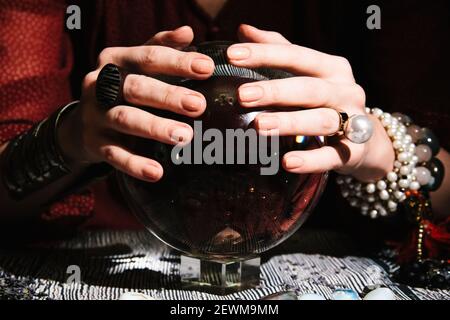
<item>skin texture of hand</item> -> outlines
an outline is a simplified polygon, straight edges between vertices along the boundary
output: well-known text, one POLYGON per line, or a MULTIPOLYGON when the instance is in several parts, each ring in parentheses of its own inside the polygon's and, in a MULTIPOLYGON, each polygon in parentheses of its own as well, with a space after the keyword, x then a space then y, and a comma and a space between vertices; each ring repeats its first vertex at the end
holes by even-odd
POLYGON ((207 56, 193 52, 185 52, 177 50, 189 45, 194 37, 191 27, 182 27, 176 30, 159 33, 143 46, 124 48, 106 48, 99 56, 97 70, 90 73, 85 77, 81 102, 75 113, 62 124, 59 138, 64 154, 75 163, 87 164, 106 161, 117 169, 139 179, 151 182, 159 181, 163 174, 163 169, 159 163, 153 160, 133 154, 127 148, 124 137, 130 135, 159 141, 168 144, 189 143, 194 135, 190 125, 152 115, 151 110, 145 110, 127 105, 116 106, 109 110, 104 110, 96 104, 95 85, 100 70, 106 64, 113 63, 130 72, 125 78, 123 90, 124 100, 134 106, 162 109, 193 117, 197 117, 203 113, 206 107, 206 100, 202 94, 185 88, 167 84, 152 77, 159 74, 181 76, 199 80, 208 78, 214 70, 214 62, 207 56), (74 132, 80 132, 80 139, 69 139, 74 132), (81 141, 81 144, 72 144, 76 140, 81 141))
MULTIPOLYGON (((330 136, 338 130, 339 118, 337 111, 346 112, 349 116, 365 114, 365 92, 355 81, 350 64, 345 58, 330 55, 292 44, 278 33, 260 30, 248 25, 242 25, 238 32, 241 43, 231 46, 227 52, 230 63, 239 67, 266 67, 282 69, 297 75, 293 78, 257 82, 243 85, 239 89, 238 96, 242 105, 249 108, 268 106, 289 107, 305 107, 303 111, 261 113, 255 120, 256 127, 262 134, 273 135, 281 135, 330 136)), ((395 154, 390 140, 383 127, 375 117, 370 116, 375 126, 374 136, 366 143, 357 145, 342 137, 333 137, 328 140, 328 145, 316 150, 290 152, 283 157, 283 168, 294 173, 307 173, 334 170, 340 173, 352 175, 360 180, 369 182, 380 179, 393 169, 395 154)))

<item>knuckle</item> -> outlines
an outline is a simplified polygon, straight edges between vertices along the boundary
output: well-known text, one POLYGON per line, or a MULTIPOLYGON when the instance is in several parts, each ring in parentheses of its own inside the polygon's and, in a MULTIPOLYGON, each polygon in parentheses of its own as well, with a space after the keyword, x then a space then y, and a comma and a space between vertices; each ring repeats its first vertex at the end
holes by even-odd
POLYGON ((293 133, 297 132, 299 128, 299 124, 301 120, 301 116, 300 114, 295 112, 293 115, 294 116, 285 116, 281 118, 283 123, 283 121, 284 121, 286 128, 288 131, 293 133))
POLYGON ((115 152, 115 148, 112 146, 111 146, 108 145, 101 148, 101 153, 105 160, 106 161, 110 163, 114 162, 115 160, 116 153, 115 152))
POLYGON ((193 54, 181 54, 177 56, 175 60, 175 68, 180 71, 186 70, 190 70, 190 67, 192 62, 196 57, 197 59, 197 55, 193 54))
POLYGON ((190 59, 184 55, 180 55, 175 58, 175 65, 174 65, 176 70, 180 71, 186 69, 186 66, 190 59))
POLYGON ((310 99, 310 102, 312 106, 327 106, 329 103, 329 92, 325 84, 326 83, 320 80, 312 79, 311 80, 306 82, 305 85, 305 89, 310 99))
POLYGON ((123 89, 124 97, 131 102, 133 102, 137 101, 141 97, 143 90, 143 82, 144 76, 138 75, 133 75, 131 76, 127 76, 126 80, 126 84, 123 89))
POLYGON ((157 56, 158 52, 157 47, 153 46, 146 46, 142 58, 142 63, 148 65, 153 65, 155 64, 157 60, 157 56))
POLYGON ((111 61, 113 55, 114 49, 113 47, 109 47, 104 49, 100 52, 100 53, 98 57, 98 64, 101 65, 105 64, 111 61))
POLYGON ((251 57, 256 60, 257 64, 259 64, 261 65, 270 58, 269 53, 267 50, 266 46, 260 44, 256 44, 256 50, 252 50, 251 53, 251 57))
POLYGON ((123 165, 125 169, 132 173, 136 173, 136 167, 134 161, 134 157, 130 155, 128 155, 125 159, 123 165))
POLYGON ((347 58, 339 56, 335 56, 335 63, 339 70, 347 74, 353 74, 352 66, 347 58))
POLYGON ((269 83, 271 82, 264 83, 260 86, 263 88, 263 91, 268 91, 270 96, 269 95, 269 99, 273 102, 277 102, 281 101, 282 97, 280 96, 282 95, 280 85, 279 83, 274 81, 275 82, 269 83), (267 88, 268 90, 265 89, 267 88))
POLYGON ((168 85, 164 93, 162 102, 164 106, 168 107, 172 105, 174 100, 175 100, 174 97, 179 96, 181 93, 181 88, 178 87, 173 85, 168 85))
POLYGON ((111 113, 111 120, 116 126, 123 127, 127 127, 129 124, 129 115, 126 109, 124 108, 115 108, 115 111, 114 109, 110 110, 114 112, 111 113))
POLYGON ((97 79, 98 75, 98 73, 97 71, 93 71, 86 74, 86 75, 83 80, 83 85, 82 83, 83 88, 85 88, 89 87, 95 83, 97 79))
POLYGON ((155 123, 153 116, 150 119, 149 124, 147 127, 147 133, 149 138, 156 138, 161 130, 159 126, 162 124, 155 123))
POLYGON ((335 111, 331 110, 324 110, 321 121, 322 127, 328 134, 328 132, 332 133, 335 132, 338 126, 339 118, 338 120, 337 114, 335 111))
POLYGON ((353 94, 355 101, 356 106, 360 107, 364 107, 366 103, 366 94, 364 89, 359 85, 357 84, 353 86, 354 90, 354 94, 353 94))
POLYGON ((333 65, 332 65, 331 61, 333 61, 332 55, 325 53, 321 53, 316 55, 315 54, 315 58, 312 58, 309 63, 308 66, 312 68, 316 68, 322 66, 326 66, 331 70, 333 70, 335 66, 333 65))

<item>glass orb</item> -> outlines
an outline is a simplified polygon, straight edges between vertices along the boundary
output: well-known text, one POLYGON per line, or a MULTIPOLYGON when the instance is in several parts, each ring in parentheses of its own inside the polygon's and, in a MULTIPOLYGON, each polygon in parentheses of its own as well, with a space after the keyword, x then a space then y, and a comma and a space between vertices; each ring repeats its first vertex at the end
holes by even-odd
MULTIPOLYGON (((261 175, 261 168, 269 166, 259 163, 248 163, 252 152, 249 143, 245 144, 248 148, 229 147, 226 142, 216 152, 221 151, 224 155, 245 153, 246 163, 208 164, 202 159, 195 164, 195 157, 200 154, 193 141, 190 145, 192 163, 175 164, 173 160, 173 146, 138 138, 131 138, 134 152, 160 162, 164 169, 164 177, 154 185, 117 172, 117 179, 124 197, 134 212, 147 229, 168 245, 191 257, 220 262, 240 261, 252 258, 284 241, 302 225, 317 202, 326 182, 327 174, 290 174, 283 169, 281 163, 283 155, 290 151, 315 149, 323 146, 323 139, 316 137, 280 137, 278 150, 273 150, 270 140, 264 152, 276 158, 277 173, 273 175, 261 175)), ((236 95, 239 86, 252 81, 287 77, 288 73, 264 69, 252 70, 233 67, 227 64, 225 54, 228 43, 210 43, 199 46, 196 50, 212 57, 216 64, 216 71, 209 80, 195 81, 186 79, 170 80, 174 83, 199 91, 207 98, 207 110, 198 120, 154 110, 155 114, 186 122, 194 127, 194 121, 201 121, 202 130, 216 129, 226 137, 227 129, 241 129, 245 132, 253 127, 255 116, 261 112, 274 110, 245 108, 240 105, 236 95)), ((211 142, 202 140, 196 132, 193 140, 199 139, 203 151, 211 142)), ((258 136, 258 146, 262 138, 258 136)))

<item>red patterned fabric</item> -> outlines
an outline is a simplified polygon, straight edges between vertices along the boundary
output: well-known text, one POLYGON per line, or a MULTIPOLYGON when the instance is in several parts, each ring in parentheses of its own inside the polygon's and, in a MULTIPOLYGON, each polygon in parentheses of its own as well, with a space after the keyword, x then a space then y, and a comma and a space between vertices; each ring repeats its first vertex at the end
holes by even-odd
POLYGON ((90 192, 86 192, 68 196, 61 201, 56 203, 51 206, 49 210, 42 215, 42 219, 45 221, 51 221, 59 219, 63 217, 79 217, 88 216, 92 211, 94 207, 94 198, 90 192))
MULTIPOLYGON (((31 123, 41 120, 63 104, 72 100, 69 76, 72 66, 72 60, 71 45, 68 37, 64 31, 64 13, 65 7, 61 1, 1 1, 0 3, 0 19, 1 23, 0 42, 0 86, 1 90, 0 99, 0 122, 3 126, 10 126, 11 130, 15 130, 15 134, 19 133, 23 128, 8 125, 12 121, 31 123)), ((11 134, 3 127, 1 139, 9 138, 11 134)))
MULTIPOLYGON (((35 123, 45 118, 59 107, 66 104, 72 100, 69 76, 72 69, 72 47, 69 38, 64 29, 65 20, 64 13, 66 7, 64 1, 37 0, 7 1, 1 0, 0 5, 0 21, 1 25, 0 42, 0 142, 5 142, 27 130, 35 123)), ((94 206, 94 199, 91 192, 84 192, 78 195, 72 195, 51 206, 42 216, 44 220, 51 220, 74 216, 86 216, 92 213, 94 206)))

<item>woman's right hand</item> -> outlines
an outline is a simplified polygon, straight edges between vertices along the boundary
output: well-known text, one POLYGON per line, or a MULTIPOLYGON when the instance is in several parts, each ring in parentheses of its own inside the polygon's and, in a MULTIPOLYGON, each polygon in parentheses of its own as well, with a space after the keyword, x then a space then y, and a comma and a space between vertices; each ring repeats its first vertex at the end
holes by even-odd
POLYGON ((202 94, 185 88, 168 84, 151 77, 157 75, 172 75, 196 79, 205 79, 211 76, 214 70, 214 63, 210 57, 194 52, 185 52, 178 50, 188 46, 193 41, 193 30, 189 27, 182 27, 176 30, 158 33, 146 45, 135 47, 114 47, 103 50, 99 56, 98 68, 85 77, 82 87, 82 97, 79 107, 61 123, 59 139, 63 152, 71 162, 80 165, 86 165, 102 162, 107 162, 117 169, 139 179, 152 182, 158 181, 163 176, 163 168, 157 161, 131 153, 121 138, 126 134, 154 140, 169 144, 188 143, 193 138, 193 130, 189 125, 169 119, 159 117, 146 110, 130 106, 135 106, 162 109, 192 117, 199 117, 206 109, 206 100, 202 94), (102 109, 97 103, 95 93, 95 85, 100 69, 109 62, 115 64, 130 72, 125 79, 123 89, 123 99, 131 105, 120 105, 107 110, 102 109))

